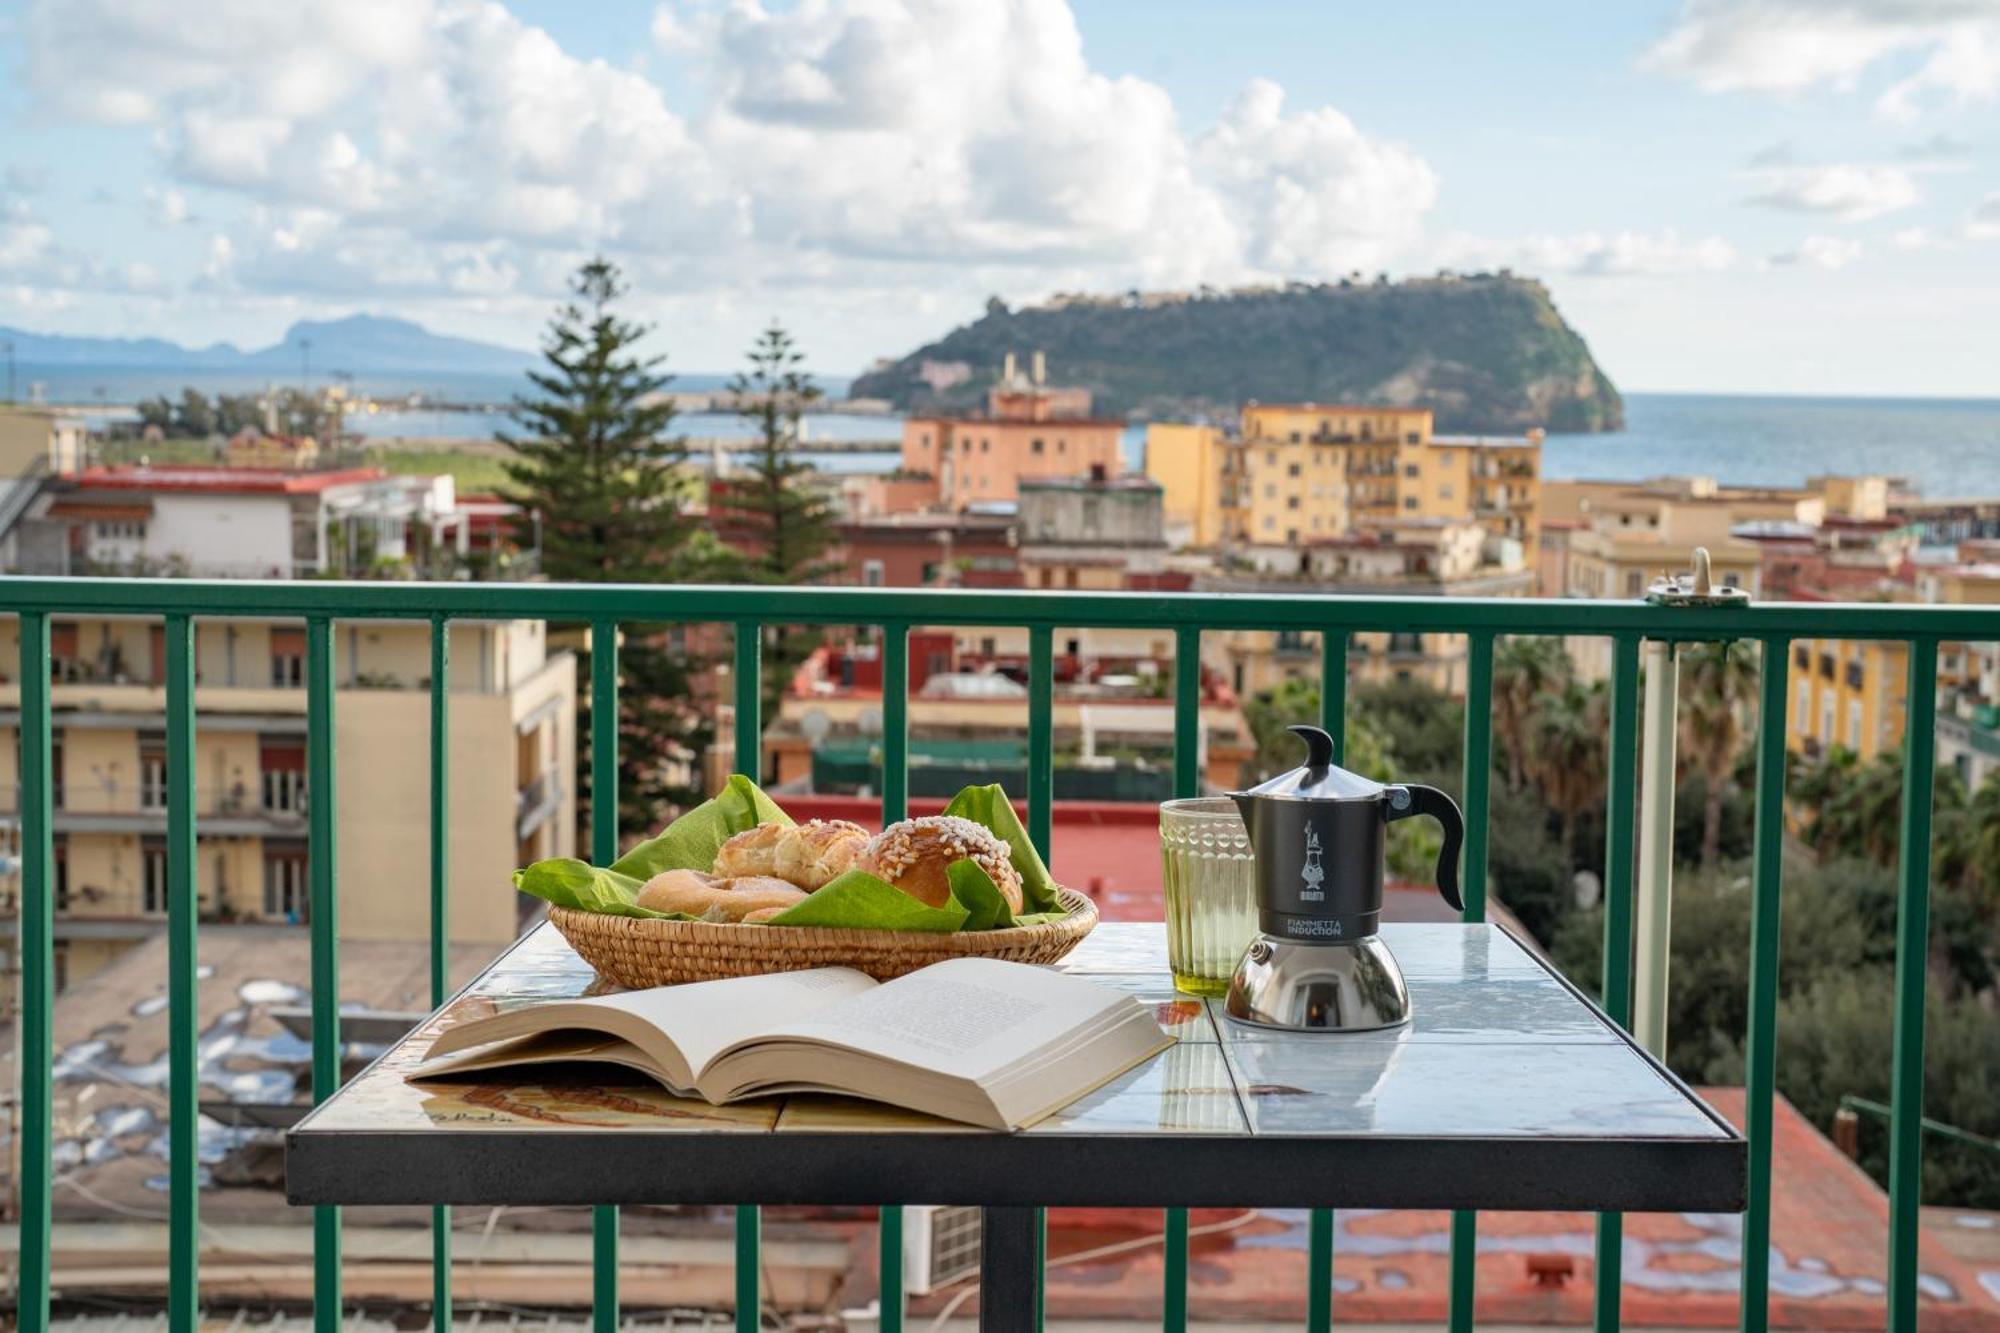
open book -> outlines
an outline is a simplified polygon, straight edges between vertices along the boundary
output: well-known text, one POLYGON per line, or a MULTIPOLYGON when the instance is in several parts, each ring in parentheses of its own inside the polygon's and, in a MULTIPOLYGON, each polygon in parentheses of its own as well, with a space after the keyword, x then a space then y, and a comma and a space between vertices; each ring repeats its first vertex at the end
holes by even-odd
POLYGON ((714 981, 542 1004, 464 1023, 444 1031, 409 1077, 415 1079, 523 1066, 581 1061, 609 1062, 643 1071, 676 1092, 720 1104, 765 1094, 804 1091, 853 1095, 1003 1131, 1032 1124, 1173 1044, 1136 998, 1040 967, 982 958, 943 961, 883 984, 852 968, 824 968, 714 981))

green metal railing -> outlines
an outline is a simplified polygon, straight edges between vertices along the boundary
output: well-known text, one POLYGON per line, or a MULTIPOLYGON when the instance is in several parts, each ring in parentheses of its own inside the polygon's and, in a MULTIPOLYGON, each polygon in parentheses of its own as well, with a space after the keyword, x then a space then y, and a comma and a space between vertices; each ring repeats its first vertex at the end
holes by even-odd
MULTIPOLYGON (((1174 631, 1174 791, 1199 792, 1200 635, 1206 631, 1310 631, 1322 635, 1322 722, 1342 736, 1349 636, 1364 631, 1465 634, 1468 647, 1463 787, 1465 920, 1485 919, 1494 644, 1502 635, 1607 636, 1613 644, 1608 782, 1604 1006, 1621 1023, 1631 1011, 1633 849, 1640 641, 1754 639, 1762 648, 1755 815, 1746 1135, 1750 1148, 1749 1205, 1743 1228, 1741 1327, 1751 1333, 1766 1327, 1788 651, 1792 638, 1895 639, 1910 643, 1895 996, 1888 1318, 1894 1333, 1915 1333, 1931 782, 1938 642, 2000 640, 2000 608, 1801 604, 1708 608, 1583 601, 663 586, 221 582, 0 578, 0 612, 20 620, 22 901, 19 934, 23 978, 19 1322, 30 1333, 47 1328, 50 1293, 53 956, 50 617, 115 615, 164 618, 167 662, 170 1201, 170 1327, 193 1333, 199 1304, 197 1159, 194 618, 244 616, 304 619, 306 628, 314 1100, 325 1099, 339 1082, 333 622, 395 618, 430 624, 430 991, 436 1003, 447 991, 449 639, 452 620, 531 619, 590 627, 591 855, 605 862, 617 855, 617 644, 620 625, 731 624, 738 769, 760 771, 760 636, 767 625, 879 625, 884 641, 884 819, 902 818, 908 807, 908 632, 913 625, 1027 627, 1029 646, 1027 828, 1048 854, 1053 796, 1053 635, 1056 627, 1174 631)), ((314 1218, 316 1326, 336 1330, 342 1317, 339 1209, 318 1208, 314 1218)), ((613 1333, 618 1321, 618 1210, 600 1206, 593 1214, 595 1327, 613 1333)), ((759 1212, 742 1206, 736 1216, 737 1327, 754 1331, 761 1316, 759 1212)), ((1333 1322, 1333 1216, 1315 1209, 1309 1222, 1308 1323, 1316 1331, 1333 1322)), ((1465 1211, 1452 1217, 1450 1326, 1472 1328, 1477 1222, 1465 1211)), ((1596 1327, 1619 1327, 1621 1218, 1605 1214, 1598 1223, 1596 1327)), ((899 1331, 903 1321, 901 1211, 885 1208, 880 1229, 882 1328, 899 1331)), ((1187 1323, 1187 1214, 1166 1213, 1164 1326, 1187 1323)), ((440 1206, 432 1216, 436 1324, 450 1324, 450 1213, 440 1206)))

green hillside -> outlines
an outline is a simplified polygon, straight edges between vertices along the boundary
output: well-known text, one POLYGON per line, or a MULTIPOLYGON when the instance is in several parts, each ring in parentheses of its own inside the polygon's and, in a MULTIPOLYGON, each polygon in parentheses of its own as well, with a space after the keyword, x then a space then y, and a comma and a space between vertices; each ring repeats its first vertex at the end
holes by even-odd
POLYGON ((993 300, 982 318, 853 381, 852 396, 889 399, 904 411, 961 410, 979 406, 1008 352, 1046 351, 1051 382, 1090 387, 1100 414, 1162 418, 1231 412, 1245 400, 1374 402, 1432 407, 1442 432, 1618 430, 1623 424, 1623 401, 1578 334, 1564 321, 1541 282, 1504 274, 1201 292, 1182 299, 1138 296, 1058 298, 1042 306, 1012 310, 993 300), (924 377, 927 362, 932 373, 962 363, 970 377, 938 393, 924 377))

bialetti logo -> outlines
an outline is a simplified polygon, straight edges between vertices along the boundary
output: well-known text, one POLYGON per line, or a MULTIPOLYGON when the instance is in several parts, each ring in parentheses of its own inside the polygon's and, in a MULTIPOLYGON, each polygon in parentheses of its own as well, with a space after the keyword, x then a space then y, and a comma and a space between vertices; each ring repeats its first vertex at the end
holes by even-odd
POLYGON ((1325 896, 1323 887, 1325 872, 1321 863, 1321 845, 1315 829, 1308 825, 1305 832, 1305 858, 1301 874, 1303 885, 1299 895, 1303 902, 1322 902, 1325 896))

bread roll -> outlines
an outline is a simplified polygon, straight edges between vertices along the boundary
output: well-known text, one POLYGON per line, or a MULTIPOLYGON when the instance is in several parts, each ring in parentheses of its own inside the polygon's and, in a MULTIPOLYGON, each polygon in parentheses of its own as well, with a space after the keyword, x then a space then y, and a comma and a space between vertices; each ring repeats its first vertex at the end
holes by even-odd
POLYGON ((791 883, 772 877, 747 876, 722 880, 693 870, 669 870, 653 877, 638 893, 638 906, 661 912, 683 914, 714 922, 739 922, 752 912, 769 909, 772 915, 803 900, 808 894, 791 883))
POLYGON ((718 851, 713 871, 721 877, 766 876, 779 878, 808 891, 818 889, 852 867, 869 840, 866 831, 852 822, 813 820, 801 825, 762 824, 730 838, 718 851))
POLYGON ((985 826, 958 816, 931 816, 891 824, 867 844, 859 866, 927 905, 940 908, 949 900, 948 865, 969 858, 989 874, 1014 913, 1023 910, 1021 877, 1012 865, 1010 846, 985 826))
POLYGON ((648 880, 638 893, 636 905, 650 910, 668 913, 683 913, 695 916, 701 916, 717 897, 718 889, 712 877, 693 870, 680 869, 662 872, 648 880))

